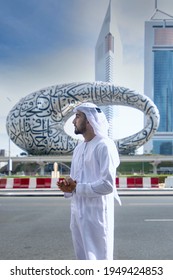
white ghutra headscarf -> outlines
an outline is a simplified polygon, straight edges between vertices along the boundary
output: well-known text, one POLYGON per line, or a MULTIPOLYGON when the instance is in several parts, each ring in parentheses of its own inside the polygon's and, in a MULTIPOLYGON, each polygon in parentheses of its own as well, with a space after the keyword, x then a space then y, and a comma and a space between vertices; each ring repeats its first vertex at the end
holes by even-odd
POLYGON ((103 112, 99 107, 92 103, 86 102, 88 103, 83 103, 76 107, 73 111, 75 113, 78 111, 80 111, 85 114, 88 121, 92 127, 94 131, 95 135, 102 137, 108 137, 108 134, 109 124, 104 113, 103 112))

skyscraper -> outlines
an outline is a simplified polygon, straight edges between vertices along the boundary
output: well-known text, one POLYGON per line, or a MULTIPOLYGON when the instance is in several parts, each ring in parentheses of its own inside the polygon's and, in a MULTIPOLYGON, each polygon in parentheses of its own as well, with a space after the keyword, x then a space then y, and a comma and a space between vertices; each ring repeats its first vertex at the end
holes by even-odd
MULTIPOLYGON (((100 81, 114 83, 118 84, 121 69, 122 61, 122 47, 120 37, 115 18, 115 12, 114 14, 115 9, 111 0, 110 0, 108 8, 101 28, 96 45, 95 50, 95 80, 100 81)), ((102 106, 102 108, 105 113, 110 126, 109 132, 109 136, 113 138, 113 125, 112 120, 113 122, 114 111, 116 115, 119 109, 114 106, 102 106)))
POLYGON ((157 8, 157 1, 155 1, 155 10, 150 20, 145 22, 145 42, 144 65, 144 94, 150 97, 154 102, 158 108, 160 113, 160 124, 158 130, 151 140, 144 145, 144 153, 165 154, 173 155, 173 16, 170 15, 162 11, 157 8))

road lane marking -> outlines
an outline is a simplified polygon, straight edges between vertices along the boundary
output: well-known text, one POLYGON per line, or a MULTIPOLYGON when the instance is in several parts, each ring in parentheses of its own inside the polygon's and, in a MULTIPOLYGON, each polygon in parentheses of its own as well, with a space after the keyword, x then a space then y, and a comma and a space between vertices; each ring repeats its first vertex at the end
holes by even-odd
POLYGON ((161 203, 163 202, 159 203, 153 203, 155 202, 151 203, 148 202, 144 203, 126 203, 125 207, 126 206, 173 206, 173 203, 161 203))
POLYGON ((148 222, 173 222, 173 219, 146 219, 143 221, 148 222))

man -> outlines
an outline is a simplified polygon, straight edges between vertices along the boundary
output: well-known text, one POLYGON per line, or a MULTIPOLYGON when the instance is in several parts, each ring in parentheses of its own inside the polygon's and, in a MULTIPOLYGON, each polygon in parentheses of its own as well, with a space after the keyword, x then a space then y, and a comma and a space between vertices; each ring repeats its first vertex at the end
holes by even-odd
POLYGON ((114 197, 121 203, 115 187, 116 169, 119 164, 119 156, 114 142, 108 138, 108 123, 104 114, 97 106, 91 103, 83 103, 75 108, 73 112, 77 113, 73 122, 75 129, 75 134, 82 134, 84 138, 83 142, 79 143, 74 152, 71 167, 70 178, 57 183, 60 189, 65 193, 65 197, 71 197, 71 223, 70 225, 76 258, 82 260, 113 260, 114 228, 114 197))

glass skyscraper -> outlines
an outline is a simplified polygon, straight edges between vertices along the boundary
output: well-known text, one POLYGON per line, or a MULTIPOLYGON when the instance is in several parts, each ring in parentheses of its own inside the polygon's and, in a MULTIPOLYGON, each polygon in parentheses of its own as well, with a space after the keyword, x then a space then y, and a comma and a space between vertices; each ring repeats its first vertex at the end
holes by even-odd
POLYGON ((158 108, 160 115, 160 124, 158 130, 151 140, 144 145, 144 153, 147 153, 171 155, 173 154, 173 16, 169 15, 166 13, 156 8, 155 12, 149 21, 145 21, 145 43, 144 66, 144 94, 150 97, 154 102, 158 108))
MULTIPOLYGON (((122 65, 122 46, 119 33, 115 19, 115 11, 114 13, 116 7, 114 3, 110 0, 108 8, 98 37, 95 49, 95 80, 100 81, 114 83, 118 84, 119 82, 120 73, 122 65)), ((118 110, 117 106, 111 106, 102 106, 102 110, 103 110, 107 118, 110 127, 109 132, 109 136, 113 139, 113 122, 114 114, 118 116, 118 110)))

